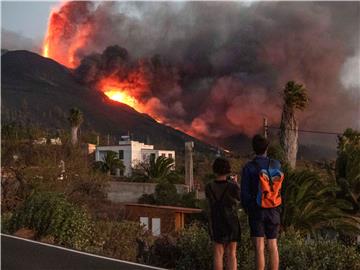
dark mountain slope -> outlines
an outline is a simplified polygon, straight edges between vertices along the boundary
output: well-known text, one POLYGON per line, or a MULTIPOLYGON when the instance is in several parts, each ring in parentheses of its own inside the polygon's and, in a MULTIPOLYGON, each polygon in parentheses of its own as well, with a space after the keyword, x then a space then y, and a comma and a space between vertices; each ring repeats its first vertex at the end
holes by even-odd
POLYGON ((78 83, 73 76, 70 70, 54 61, 28 51, 8 51, 1 56, 2 64, 2 121, 25 119, 30 122, 51 129, 68 129, 67 114, 70 108, 77 107, 83 111, 85 118, 83 128, 97 131, 103 134, 110 134, 118 137, 129 132, 134 135, 134 139, 143 140, 149 138, 151 143, 155 144, 156 146, 182 150, 186 141, 193 140, 198 151, 212 152, 212 147, 184 133, 165 125, 160 124, 147 115, 139 113, 127 105, 112 101, 100 92, 90 89, 78 83))

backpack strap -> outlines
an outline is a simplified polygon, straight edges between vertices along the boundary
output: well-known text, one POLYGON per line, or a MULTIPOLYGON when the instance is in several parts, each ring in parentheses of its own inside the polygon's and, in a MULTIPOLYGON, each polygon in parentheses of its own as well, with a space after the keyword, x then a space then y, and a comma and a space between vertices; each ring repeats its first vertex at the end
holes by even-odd
POLYGON ((211 187, 211 185, 209 185, 209 189, 213 197, 215 202, 222 202, 222 201, 227 190, 229 185, 228 184, 227 182, 226 185, 226 186, 224 190, 219 199, 216 198, 216 196, 211 187))

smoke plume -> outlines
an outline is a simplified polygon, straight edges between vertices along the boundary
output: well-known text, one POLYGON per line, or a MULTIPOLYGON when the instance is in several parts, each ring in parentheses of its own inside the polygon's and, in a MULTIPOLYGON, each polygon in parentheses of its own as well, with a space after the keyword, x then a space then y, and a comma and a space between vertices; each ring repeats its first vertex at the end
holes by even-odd
POLYGON ((104 79, 121 82, 120 86, 136 99, 136 108, 148 113, 160 121, 181 129, 191 134, 214 142, 218 139, 240 133, 252 135, 260 130, 263 116, 268 117, 270 125, 277 126, 280 120, 282 99, 281 92, 286 82, 292 80, 303 83, 309 91, 311 102, 307 110, 299 115, 301 127, 316 130, 342 131, 346 127, 359 127, 359 76, 349 75, 356 74, 356 69, 360 70, 360 64, 357 60, 360 37, 360 2, 280 2, 243 4, 239 2, 187 2, 165 3, 138 2, 126 3, 105 2, 96 5, 88 2, 68 2, 63 5, 55 18, 60 22, 52 44, 57 44, 60 48, 54 57, 71 67, 77 67, 76 74, 83 82, 98 88, 104 86, 104 79), (350 86, 353 90, 347 91, 350 86))

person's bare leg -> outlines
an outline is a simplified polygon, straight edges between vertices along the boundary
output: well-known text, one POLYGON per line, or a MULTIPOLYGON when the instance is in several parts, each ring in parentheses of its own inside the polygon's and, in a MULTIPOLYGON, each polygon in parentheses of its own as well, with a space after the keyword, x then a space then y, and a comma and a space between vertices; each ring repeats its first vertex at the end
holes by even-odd
POLYGON ((269 250, 270 264, 270 269, 273 270, 278 270, 279 268, 279 255, 278 250, 277 239, 268 239, 267 241, 267 245, 269 250))
POLYGON ((252 237, 255 249, 255 256, 256 266, 256 270, 263 270, 265 269, 265 265, 264 246, 264 237, 252 237))
POLYGON ((237 249, 236 251, 237 243, 238 242, 230 242, 230 243, 226 245, 227 264, 227 270, 237 270, 237 259, 236 255, 237 249))
POLYGON ((214 270, 223 270, 223 262, 224 248, 223 244, 215 243, 214 244, 214 270))

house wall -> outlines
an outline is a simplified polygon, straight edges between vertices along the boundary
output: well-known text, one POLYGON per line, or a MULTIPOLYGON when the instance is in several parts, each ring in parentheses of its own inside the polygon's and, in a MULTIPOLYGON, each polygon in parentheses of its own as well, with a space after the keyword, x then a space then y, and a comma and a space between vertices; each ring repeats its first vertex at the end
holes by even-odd
MULTIPOLYGON (((138 202, 138 199, 144 194, 151 194, 155 192, 156 183, 136 183, 128 182, 110 181, 107 190, 107 197, 110 201, 118 203, 119 202, 138 202)), ((188 187, 185 185, 177 184, 176 187, 178 193, 184 193, 188 191, 188 187)))
POLYGON ((124 175, 129 176, 131 175, 131 160, 132 152, 131 145, 129 144, 122 144, 124 145, 114 146, 101 146, 97 147, 95 157, 97 162, 98 161, 104 161, 105 155, 105 151, 113 151, 117 153, 118 154, 120 150, 124 150, 124 157, 122 160, 125 167, 124 175))

